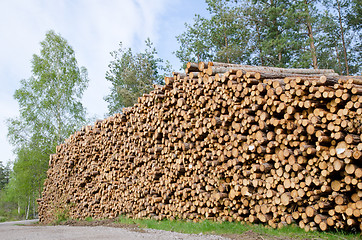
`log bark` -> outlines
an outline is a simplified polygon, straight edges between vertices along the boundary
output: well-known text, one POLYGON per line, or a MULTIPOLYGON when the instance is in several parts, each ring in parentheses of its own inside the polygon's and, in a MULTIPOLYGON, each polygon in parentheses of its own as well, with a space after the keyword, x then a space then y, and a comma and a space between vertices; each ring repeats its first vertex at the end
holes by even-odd
POLYGON ((208 63, 188 63, 186 73, 174 73, 165 79, 165 86, 155 85, 151 92, 143 95, 133 107, 124 108, 122 113, 97 121, 91 126, 85 126, 56 147, 56 152, 49 158, 49 167, 42 197, 38 202, 40 221, 48 223, 56 218, 56 211, 68 211, 70 218, 112 218, 122 215, 136 218, 175 219, 260 222, 275 227, 295 223, 307 230, 360 229, 362 202, 362 142, 362 112, 361 79, 357 77, 338 77, 330 70, 304 69, 284 69, 209 62, 208 63))

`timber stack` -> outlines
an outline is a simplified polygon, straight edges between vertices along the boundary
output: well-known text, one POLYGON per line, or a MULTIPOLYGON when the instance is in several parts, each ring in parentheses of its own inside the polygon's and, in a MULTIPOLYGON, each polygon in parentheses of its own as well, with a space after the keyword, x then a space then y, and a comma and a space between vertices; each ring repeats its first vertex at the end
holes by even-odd
POLYGON ((362 106, 362 78, 341 76, 329 70, 269 68, 211 62, 187 63, 186 73, 173 73, 173 77, 165 77, 165 86, 155 85, 153 91, 140 97, 133 107, 125 108, 122 113, 82 128, 57 147, 56 153, 51 156, 42 198, 38 200, 40 221, 48 223, 54 220, 59 212, 66 212, 73 219, 96 218, 114 218, 120 215, 126 215, 133 218, 177 219, 227 221, 239 221, 267 224, 274 228, 294 223, 307 230, 362 229, 362 106))

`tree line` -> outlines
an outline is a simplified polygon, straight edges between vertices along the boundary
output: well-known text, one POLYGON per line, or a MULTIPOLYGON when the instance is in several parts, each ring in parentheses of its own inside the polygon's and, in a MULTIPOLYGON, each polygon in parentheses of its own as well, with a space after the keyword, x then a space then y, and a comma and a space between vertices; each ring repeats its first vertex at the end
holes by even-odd
POLYGON ((195 16, 193 23, 185 25, 187 31, 176 37, 181 47, 176 51, 176 55, 182 62, 193 61, 214 61, 280 67, 323 68, 333 69, 339 73, 347 75, 361 73, 362 27, 362 5, 360 0, 207 0, 209 16, 205 17, 199 15, 195 16))
MULTIPOLYGON (((361 52, 362 48, 361 33, 362 8, 359 0, 300 0, 294 1, 282 0, 206 0, 209 16, 196 15, 192 23, 185 24, 185 32, 176 37, 180 48, 174 53, 182 63, 204 61, 212 61, 280 67, 330 68, 341 74, 361 74, 361 52)), ((15 160, 6 166, 0 165, 0 221, 14 217, 26 218, 37 217, 37 200, 40 196, 48 167, 49 155, 55 152, 56 146, 60 144, 76 130, 92 121, 81 101, 89 81, 86 68, 78 66, 74 50, 62 36, 49 30, 41 44, 40 54, 34 54, 31 62, 32 74, 29 79, 21 80, 21 85, 14 95, 19 104, 19 116, 7 120, 9 141, 14 146, 15 160)), ((152 90, 152 84, 163 84, 164 74, 171 74, 172 68, 168 62, 158 57, 157 52, 151 41, 147 38, 144 51, 135 52, 130 48, 124 48, 121 41, 118 49, 110 53, 113 59, 109 64, 104 78, 111 83, 110 93, 103 98, 108 104, 108 115, 112 115, 137 102, 138 97, 152 90)))

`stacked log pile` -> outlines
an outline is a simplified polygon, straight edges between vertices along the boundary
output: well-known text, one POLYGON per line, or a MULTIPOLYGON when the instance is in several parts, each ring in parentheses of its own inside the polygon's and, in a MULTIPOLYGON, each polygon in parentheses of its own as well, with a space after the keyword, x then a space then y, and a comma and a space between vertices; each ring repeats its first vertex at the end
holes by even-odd
POLYGON ((362 77, 340 77, 331 70, 285 69, 202 62, 198 64, 188 63, 185 73, 174 73, 172 77, 166 77, 164 86, 154 86, 154 90, 138 99, 138 103, 119 114, 85 127, 66 140, 50 158, 50 166, 42 197, 39 201, 39 214, 41 222, 52 222, 56 217, 57 212, 66 211, 73 218, 113 218, 121 214, 136 218, 177 219, 259 222, 278 227, 294 223, 307 230, 350 229, 362 229, 362 127, 362 77))

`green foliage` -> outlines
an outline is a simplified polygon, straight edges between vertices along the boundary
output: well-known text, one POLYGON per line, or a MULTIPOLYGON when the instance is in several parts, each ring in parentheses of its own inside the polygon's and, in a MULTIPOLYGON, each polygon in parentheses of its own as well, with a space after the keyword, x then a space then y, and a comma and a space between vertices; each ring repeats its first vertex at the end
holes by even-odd
POLYGON ((14 217, 18 215, 17 212, 17 204, 13 202, 7 200, 7 196, 6 194, 7 188, 4 188, 4 189, 0 191, 0 222, 2 221, 6 221, 17 220, 18 218, 14 217))
POLYGON ((349 1, 349 9, 348 9, 346 14, 346 18, 348 25, 352 27, 355 30, 362 30, 362 5, 360 0, 353 0, 349 1))
POLYGON ((18 207, 25 211, 19 214, 23 216, 29 207, 29 212, 34 214, 37 210, 37 206, 36 199, 40 197, 42 189, 44 179, 46 178, 46 171, 48 167, 48 161, 49 155, 41 152, 42 151, 35 146, 25 146, 17 150, 17 157, 14 163, 13 170, 10 181, 5 190, 5 196, 4 200, 9 203, 17 203, 18 207))
POLYGON ((186 30, 183 34, 176 37, 176 38, 180 45, 180 49, 177 51, 175 53, 182 63, 191 62, 196 62, 203 61, 209 59, 213 59, 212 44, 209 38, 209 32, 207 28, 207 19, 203 18, 199 15, 196 15, 194 19, 195 23, 191 26, 192 25, 185 24, 186 30))
POLYGON ((171 69, 167 61, 163 66, 163 60, 157 57, 157 52, 150 40, 148 39, 145 41, 146 45, 146 49, 141 53, 133 53, 131 48, 124 49, 121 42, 120 44, 120 48, 116 51, 111 52, 111 56, 114 58, 109 65, 109 69, 106 73, 106 79, 112 83, 111 92, 109 95, 104 98, 108 103, 109 116, 110 115, 121 112, 123 107, 128 107, 134 105, 139 97, 146 93, 150 92, 153 89, 152 84, 163 84, 164 78, 163 72, 170 73, 171 69))
POLYGON ((9 161, 5 167, 1 161, 0 163, 0 193, 3 190, 8 183, 9 181, 11 170, 10 162, 9 161))
POLYGON ((197 14, 192 24, 185 24, 186 28, 184 33, 176 37, 181 47, 175 53, 181 62, 214 61, 281 67, 324 68, 331 68, 340 73, 347 74, 347 64, 351 73, 355 74, 361 71, 362 49, 361 5, 359 0, 346 1, 342 0, 329 1, 323 0, 299 0, 295 1, 285 0, 207 0, 209 17, 202 17, 197 14), (345 41, 342 41, 342 36, 337 5, 339 1, 341 6, 342 22, 345 41), (346 54, 343 53, 346 47, 346 54))
POLYGON ((18 215, 25 211, 25 216, 35 215, 37 211, 36 199, 40 197, 48 165, 49 155, 55 151, 55 146, 61 143, 78 128, 86 123, 86 112, 80 100, 88 83, 87 71, 84 67, 79 68, 76 60, 74 51, 65 39, 52 31, 46 33, 45 40, 41 42, 41 50, 39 55, 34 54, 32 61, 32 76, 26 80, 22 80, 20 88, 15 91, 14 98, 18 101, 20 113, 19 117, 7 120, 8 128, 8 136, 15 149, 16 156, 10 181, 6 188, 5 201, 16 203, 18 207, 18 215))
MULTIPOLYGON (((340 0, 322 0, 325 10, 325 11, 321 20, 321 38, 319 42, 320 44, 319 48, 325 51, 329 50, 332 54, 330 58, 335 58, 334 62, 338 63, 331 67, 340 73, 349 75, 354 74, 361 73, 362 69, 362 26, 361 22, 362 14, 360 1, 340 0), (333 47, 330 47, 332 42, 333 47), (323 41, 327 39, 327 42, 323 41)), ((334 63, 329 58, 327 63, 334 63)))
POLYGON ((201 17, 200 15, 195 15, 194 22, 193 24, 185 24, 186 30, 184 33, 176 37, 177 40, 180 44, 180 49, 175 52, 176 56, 183 62, 187 62, 210 61, 208 60, 223 62, 241 62, 250 57, 251 51, 247 50, 250 48, 250 33, 249 29, 245 27, 245 21, 242 15, 242 7, 239 7, 229 1, 221 0, 208 0, 208 10, 210 14, 210 19, 201 17))
POLYGON ((56 220, 55 220, 54 224, 59 224, 68 220, 69 220, 69 213, 68 209, 60 209, 56 211, 55 216, 56 220))
POLYGON ((341 73, 344 71, 344 65, 343 56, 342 43, 340 42, 338 37, 340 33, 338 25, 333 19, 333 17, 330 13, 326 11, 320 18, 320 30, 318 47, 319 51, 318 52, 318 56, 319 64, 321 68, 333 68, 336 72, 341 73))
POLYGON ((9 120, 9 136, 12 143, 16 145, 19 143, 28 143, 31 137, 34 141, 48 147, 50 141, 53 146, 61 143, 71 133, 85 123, 85 110, 80 101, 83 93, 87 86, 88 82, 87 72, 84 67, 79 68, 75 57, 74 51, 65 39, 51 31, 46 34, 46 39, 41 44, 42 47, 40 55, 33 55, 32 64, 32 71, 33 75, 27 80, 22 80, 20 88, 15 92, 14 97, 18 102, 20 107, 20 118, 12 119, 9 120))

